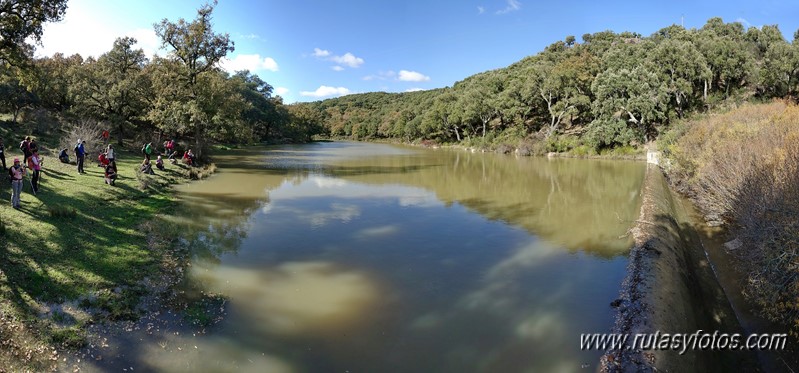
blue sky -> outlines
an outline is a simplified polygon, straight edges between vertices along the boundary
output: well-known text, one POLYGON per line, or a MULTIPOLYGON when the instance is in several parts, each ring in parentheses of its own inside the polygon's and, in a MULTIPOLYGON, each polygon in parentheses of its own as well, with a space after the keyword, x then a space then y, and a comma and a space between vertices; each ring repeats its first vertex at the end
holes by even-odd
MULTIPOLYGON (((214 12, 214 28, 217 33, 228 33, 237 47, 223 66, 230 71, 247 68, 272 85, 287 103, 323 99, 344 94, 377 91, 399 92, 445 87, 476 73, 507 66, 527 56, 535 54, 553 42, 573 34, 580 43, 581 35, 605 30, 638 32, 646 36, 665 26, 682 22, 688 28, 701 27, 709 17, 720 16, 727 22, 740 21, 745 27, 778 24, 789 42, 799 26, 799 1, 629 1, 431 0, 380 1, 266 0, 220 0, 214 12)), ((65 21, 46 25, 42 46, 37 49, 37 56, 49 56, 56 52, 97 56, 109 50, 115 38, 126 35, 136 37, 145 52, 164 54, 151 26, 165 17, 173 22, 180 18, 193 20, 203 0, 139 0, 135 1, 69 0, 65 21)))

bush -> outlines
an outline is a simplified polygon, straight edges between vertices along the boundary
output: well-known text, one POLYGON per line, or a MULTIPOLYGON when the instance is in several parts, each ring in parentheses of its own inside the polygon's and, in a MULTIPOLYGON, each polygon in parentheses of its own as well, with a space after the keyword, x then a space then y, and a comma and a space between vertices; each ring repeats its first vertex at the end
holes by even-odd
POLYGON ((745 245, 734 252, 747 266, 748 275, 745 293, 749 299, 760 305, 763 314, 770 319, 791 327, 794 334, 799 334, 799 219, 799 107, 777 102, 763 105, 745 105, 728 113, 688 123, 686 134, 671 144, 669 155, 673 164, 670 176, 689 190, 702 210, 710 217, 734 224, 733 231, 745 245))
POLYGON ((105 143, 102 138, 102 133, 105 126, 101 123, 96 121, 84 120, 72 125, 61 138, 59 142, 59 149, 55 152, 57 153, 66 148, 70 158, 74 158, 74 147, 76 146, 78 139, 85 140, 86 144, 84 146, 89 161, 105 148, 105 143))
POLYGON ((498 146, 497 147, 495 151, 498 153, 503 154, 508 154, 514 151, 514 147, 508 144, 503 143, 498 146))
POLYGON ((47 209, 51 217, 56 218, 73 218, 77 216, 77 211, 74 207, 64 206, 54 205, 56 206, 48 206, 47 209))

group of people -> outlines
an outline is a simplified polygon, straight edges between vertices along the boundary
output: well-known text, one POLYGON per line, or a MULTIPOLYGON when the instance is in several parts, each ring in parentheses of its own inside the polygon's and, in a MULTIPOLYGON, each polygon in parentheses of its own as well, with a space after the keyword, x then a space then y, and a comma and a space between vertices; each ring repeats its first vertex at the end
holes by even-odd
MULTIPOLYGON (((5 146, 2 138, 0 138, 0 161, 4 171, 8 172, 12 187, 12 207, 20 209, 20 196, 25 176, 31 173, 31 186, 34 194, 38 193, 39 187, 40 174, 44 160, 39 154, 38 144, 29 135, 18 145, 23 155, 22 161, 16 156, 12 167, 6 167, 5 146)), ((114 185, 118 175, 114 145, 109 143, 98 156, 98 166, 104 168, 105 184, 114 185)), ((79 139, 74 148, 78 174, 85 174, 84 165, 87 152, 85 140, 79 139)), ((141 165, 140 172, 148 174, 154 174, 151 162, 151 157, 156 151, 150 142, 141 147, 144 159, 141 165)), ((164 153, 172 163, 176 163, 176 144, 174 140, 164 141, 164 153)), ((196 166, 196 157, 190 148, 183 153, 182 161, 189 166, 196 166)), ((58 158, 63 163, 70 163, 70 158, 67 149, 65 148, 60 150, 58 158)), ((154 165, 160 170, 165 170, 163 157, 158 154, 154 165)), ((104 132, 103 137, 107 142, 109 136, 104 132)))
POLYGON ((13 166, 7 168, 5 160, 5 148, 2 139, 0 139, 0 158, 4 170, 7 170, 12 187, 12 195, 11 199, 12 207, 16 209, 20 209, 20 199, 24 178, 28 172, 27 170, 31 170, 31 186, 34 194, 38 193, 41 169, 43 164, 43 158, 39 155, 38 146, 35 141, 30 136, 26 136, 24 140, 20 143, 19 147, 23 154, 23 159, 21 163, 19 157, 15 157, 13 161, 13 166))

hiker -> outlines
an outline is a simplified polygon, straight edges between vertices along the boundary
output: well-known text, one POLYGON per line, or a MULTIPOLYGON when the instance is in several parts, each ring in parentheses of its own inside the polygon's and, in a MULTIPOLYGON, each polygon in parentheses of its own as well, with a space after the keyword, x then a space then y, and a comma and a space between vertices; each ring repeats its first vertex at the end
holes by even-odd
POLYGON ((174 139, 171 139, 167 142, 166 147, 166 151, 168 159, 170 159, 174 164, 176 151, 175 148, 175 143, 174 139))
POLYGON ((38 152, 38 145, 35 139, 31 139, 28 146, 29 150, 29 152, 31 155, 35 152, 38 152))
POLYGON ((196 159, 191 149, 189 149, 184 153, 183 157, 183 161, 188 165, 192 167, 196 165, 196 159))
POLYGON ((41 168, 42 164, 42 160, 39 156, 38 151, 33 151, 31 156, 28 161, 28 168, 33 170, 31 181, 32 189, 35 195, 39 189, 39 181, 41 168))
POLYGON ((164 171, 165 169, 163 161, 161 155, 158 155, 156 161, 156 166, 159 170, 164 171))
POLYGON ((63 148, 59 154, 59 160, 63 163, 69 163, 69 159, 66 148, 63 148))
POLYGON ((114 162, 115 160, 115 153, 112 145, 110 144, 108 144, 105 154, 109 162, 114 162))
POLYGON ((11 180, 12 190, 12 195, 11 199, 12 207, 16 209, 20 209, 20 194, 22 190, 23 178, 26 173, 25 169, 20 165, 20 161, 18 157, 14 157, 14 165, 8 169, 9 176, 11 180))
POLYGON ((155 174, 150 163, 149 159, 145 159, 142 164, 141 167, 140 171, 143 173, 153 175, 155 174))
POLYGON ((2 162, 2 166, 4 171, 6 171, 7 170, 5 157, 4 148, 4 144, 2 138, 0 138, 0 159, 2 162))
POLYGON ((105 183, 109 185, 114 186, 115 185, 115 181, 117 178, 117 169, 116 164, 114 161, 110 161, 105 167, 105 183))
POLYGON ((30 136, 26 136, 22 142, 20 143, 19 148, 23 153, 23 164, 26 164, 27 162, 28 157, 30 157, 30 136))
POLYGON ((146 144, 142 147, 142 153, 144 154, 145 158, 148 162, 149 164, 150 159, 150 155, 151 157, 153 151, 152 147, 152 143, 151 142, 146 144))
POLYGON ((98 156, 98 163, 99 161, 98 167, 103 167, 107 166, 110 162, 105 153, 101 152, 98 156))
POLYGON ((86 141, 78 139, 78 143, 75 147, 75 151, 77 159, 77 170, 79 174, 85 174, 84 167, 84 161, 86 152, 85 151, 85 147, 86 141))
POLYGON ((103 130, 102 135, 102 139, 103 137, 104 142, 108 143, 109 141, 110 136, 110 132, 107 130, 103 130))

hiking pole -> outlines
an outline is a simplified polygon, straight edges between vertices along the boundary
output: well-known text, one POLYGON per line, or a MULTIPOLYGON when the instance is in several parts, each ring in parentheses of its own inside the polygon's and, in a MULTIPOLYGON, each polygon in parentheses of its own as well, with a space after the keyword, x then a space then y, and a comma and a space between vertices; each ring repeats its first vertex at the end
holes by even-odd
MULTIPOLYGON (((36 191, 33 185, 32 180, 33 176, 31 173, 31 179, 29 179, 29 182, 31 186, 32 192, 35 196, 36 195, 36 191)), ((27 168, 29 167, 25 166, 26 169, 29 169, 27 168)))

